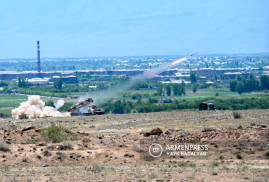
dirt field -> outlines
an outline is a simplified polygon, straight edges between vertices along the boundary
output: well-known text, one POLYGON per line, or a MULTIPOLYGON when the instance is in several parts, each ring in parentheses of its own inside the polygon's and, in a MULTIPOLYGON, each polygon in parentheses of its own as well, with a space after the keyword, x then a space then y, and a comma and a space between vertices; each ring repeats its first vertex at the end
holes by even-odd
POLYGON ((2 151, 0 146, 0 181, 160 181, 268 181, 269 177, 269 110, 247 110, 245 111, 237 111, 239 118, 235 119, 232 111, 211 111, 167 112, 140 114, 108 115, 81 117, 53 118, 47 118, 16 120, 10 118, 6 119, 0 119, 0 140, 2 144, 2 151), (71 136, 67 141, 53 143, 44 136, 45 129, 53 123, 66 127, 62 135, 71 136), (203 150, 188 150, 172 151, 166 146, 179 146, 177 145, 191 146, 208 146, 203 150), (163 148, 163 153, 158 157, 152 157, 149 153, 149 147, 155 143, 160 144, 163 148), (155 133, 150 131, 157 128, 161 128, 155 133))

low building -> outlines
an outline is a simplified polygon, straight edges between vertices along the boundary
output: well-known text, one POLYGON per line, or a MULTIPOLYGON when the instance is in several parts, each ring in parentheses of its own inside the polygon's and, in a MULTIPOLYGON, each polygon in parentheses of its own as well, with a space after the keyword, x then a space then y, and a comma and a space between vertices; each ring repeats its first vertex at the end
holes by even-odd
POLYGON ((78 80, 76 76, 74 75, 71 75, 67 76, 63 76, 62 79, 64 83, 73 84, 79 83, 78 82, 78 80))
POLYGON ((226 79, 236 79, 237 75, 239 75, 243 77, 243 78, 247 78, 249 74, 248 73, 236 72, 227 72, 223 74, 223 77, 226 79))
POLYGON ((64 83, 70 84, 74 84, 78 83, 78 80, 76 76, 74 75, 70 75, 66 76, 61 76, 63 77, 58 76, 54 76, 49 80, 52 82, 53 82, 57 79, 60 79, 61 78, 64 83))
POLYGON ((27 79, 28 83, 32 84, 33 85, 49 85, 49 82, 50 78, 30 78, 32 79, 27 79))
POLYGON ((215 83, 211 81, 210 81, 205 81, 207 82, 205 83, 210 85, 215 83))
POLYGON ((92 86, 87 86, 92 89, 97 89, 98 86, 96 85, 92 86))

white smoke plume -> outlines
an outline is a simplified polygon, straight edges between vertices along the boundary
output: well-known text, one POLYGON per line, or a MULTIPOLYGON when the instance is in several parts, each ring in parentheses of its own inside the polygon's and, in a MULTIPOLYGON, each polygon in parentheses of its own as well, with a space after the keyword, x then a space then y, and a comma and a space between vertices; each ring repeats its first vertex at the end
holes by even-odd
POLYGON ((63 99, 59 99, 55 105, 54 103, 55 107, 56 111, 57 110, 61 108, 61 106, 62 108, 64 104, 64 100, 63 99))
POLYGON ((92 95, 87 95, 83 97, 81 97, 80 96, 79 101, 85 100, 84 99, 89 97, 93 98, 94 102, 96 105, 101 104, 108 101, 113 98, 114 98, 120 93, 131 88, 133 86, 140 81, 145 80, 152 78, 161 73, 169 69, 182 62, 187 60, 187 57, 183 57, 183 58, 176 60, 172 62, 165 63, 156 68, 148 70, 147 70, 143 73, 135 76, 133 77, 129 80, 117 85, 113 86, 108 89, 107 90, 94 93, 90 94, 92 95))
POLYGON ((62 99, 58 101, 55 108, 49 106, 45 106, 45 104, 38 95, 28 96, 28 101, 22 102, 19 107, 12 110, 12 117, 16 118, 17 119, 29 119, 47 117, 49 116, 54 117, 65 117, 70 116, 70 113, 62 113, 56 110, 63 106, 64 102, 62 99))

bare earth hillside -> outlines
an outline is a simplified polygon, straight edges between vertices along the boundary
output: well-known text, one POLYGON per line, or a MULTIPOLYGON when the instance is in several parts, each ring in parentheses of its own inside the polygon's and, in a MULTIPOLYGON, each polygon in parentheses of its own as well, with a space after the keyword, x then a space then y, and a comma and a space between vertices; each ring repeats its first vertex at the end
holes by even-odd
POLYGON ((0 120, 0 181, 267 181, 269 177, 269 110, 246 110, 235 113, 231 111, 212 111, 166 112, 142 114, 138 113, 118 115, 109 115, 78 117, 55 118, 51 117, 46 118, 17 120, 9 118, 0 120), (179 145, 207 146, 207 150, 198 151, 179 151, 168 151, 167 146, 177 146, 179 145), (153 143, 163 146, 163 153, 158 157, 151 156, 148 149, 153 143), (51 136, 47 128, 53 124, 63 126, 60 136, 51 136), (237 114, 238 118, 233 117, 237 114))

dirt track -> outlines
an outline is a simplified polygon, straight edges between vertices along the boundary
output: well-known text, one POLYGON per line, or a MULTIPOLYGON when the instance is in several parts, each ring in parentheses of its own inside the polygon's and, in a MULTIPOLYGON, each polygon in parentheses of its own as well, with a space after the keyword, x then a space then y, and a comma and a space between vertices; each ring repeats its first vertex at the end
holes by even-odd
POLYGON ((241 115, 242 119, 234 119, 231 111, 189 112, 168 112, 143 114, 109 115, 86 117, 52 118, 43 118, 31 120, 0 119, 0 140, 10 144, 10 152, 0 152, 0 172, 1 180, 6 181, 14 180, 25 181, 29 180, 38 181, 134 181, 255 181, 265 181, 269 179, 269 161, 267 156, 269 140, 269 110, 249 110, 247 111, 238 111, 241 115), (196 145, 208 145, 206 156, 172 156, 164 153, 158 158, 151 157, 148 152, 148 147, 154 143, 158 143, 165 147, 167 145, 189 144, 196 145), (77 140, 68 142, 68 149, 66 142, 56 143, 51 143, 42 138, 41 129, 50 125, 52 123, 60 124, 70 129, 71 132, 77 136, 77 140), (162 128, 163 134, 145 137, 143 133, 157 127, 162 128))

